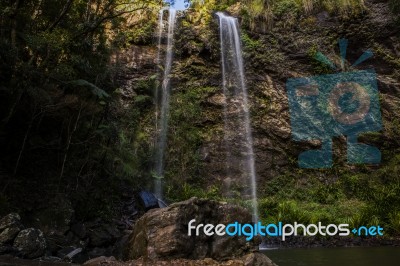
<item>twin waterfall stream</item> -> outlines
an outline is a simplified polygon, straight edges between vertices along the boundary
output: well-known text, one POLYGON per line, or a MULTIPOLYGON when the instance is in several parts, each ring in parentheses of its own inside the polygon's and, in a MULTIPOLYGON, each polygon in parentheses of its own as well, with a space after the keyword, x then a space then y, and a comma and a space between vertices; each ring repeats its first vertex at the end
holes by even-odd
MULTIPOLYGON (((251 196, 254 222, 258 221, 256 173, 253 148, 252 129, 251 131, 248 97, 245 78, 239 30, 237 19, 218 12, 216 14, 219 20, 220 33, 221 53, 222 86, 224 97, 224 139, 226 150, 226 173, 228 177, 234 172, 240 177, 243 186, 242 197, 246 197, 251 196)), ((157 60, 161 82, 155 93, 156 111, 156 132, 157 138, 155 156, 155 176, 154 193, 159 199, 163 199, 164 156, 167 142, 168 122, 171 89, 170 78, 173 59, 174 39, 174 33, 176 26, 176 10, 171 8, 161 10, 159 16, 158 49, 158 56, 157 60), (166 39, 167 44, 165 54, 162 61, 162 45, 165 28, 164 13, 168 10, 167 32, 166 39)))
MULTIPOLYGON (((176 9, 169 9, 167 43, 167 48, 163 67, 163 71, 161 87, 161 91, 159 92, 160 87, 156 89, 155 97, 156 107, 156 126, 157 136, 155 162, 155 175, 156 173, 154 191, 156 198, 163 199, 163 186, 162 181, 164 173, 164 156, 166 147, 168 126, 168 120, 170 100, 170 93, 171 89, 170 82, 170 74, 172 65, 173 57, 174 34, 176 21, 176 9)), ((159 48, 157 62, 161 66, 161 47, 164 24, 163 17, 164 9, 160 11, 159 28, 159 33, 158 40, 159 48)))
POLYGON ((222 81, 223 92, 225 97, 224 114, 224 135, 227 152, 226 162, 228 175, 237 162, 240 164, 240 177, 251 190, 251 195, 253 211, 253 221, 257 223, 258 219, 257 196, 256 192, 257 188, 252 133, 251 129, 247 90, 245 80, 241 45, 237 19, 218 12, 217 15, 219 19, 221 51, 222 81))

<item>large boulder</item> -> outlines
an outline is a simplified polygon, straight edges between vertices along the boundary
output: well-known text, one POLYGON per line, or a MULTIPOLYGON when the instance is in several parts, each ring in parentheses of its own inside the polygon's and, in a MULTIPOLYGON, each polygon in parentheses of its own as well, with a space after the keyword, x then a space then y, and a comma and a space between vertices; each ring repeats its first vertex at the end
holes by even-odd
POLYGON ((8 243, 12 243, 12 242, 19 232, 23 229, 23 225, 21 224, 20 217, 17 213, 12 213, 7 215, 0 220, 0 245, 3 245, 8 243))
POLYGON ((46 240, 41 230, 31 228, 20 231, 14 241, 14 246, 18 251, 20 256, 30 259, 36 258, 41 256, 45 253, 46 247, 46 240))
POLYGON ((229 204, 208 200, 193 198, 186 201, 173 204, 166 208, 151 210, 139 219, 134 227, 127 246, 126 259, 134 260, 140 258, 150 261, 158 261, 178 259, 203 260, 207 258, 221 262, 237 258, 242 259, 246 256, 254 256, 253 263, 245 265, 272 265, 267 257, 261 254, 257 253, 259 243, 259 239, 255 238, 250 241, 246 241, 245 237, 232 237, 227 235, 221 236, 214 235, 209 237, 202 233, 198 236, 192 235, 188 236, 188 224, 192 219, 196 219, 196 224, 227 224, 235 222, 244 223, 252 223, 252 216, 247 210, 241 207, 229 204), (264 259, 263 264, 255 263, 264 259))

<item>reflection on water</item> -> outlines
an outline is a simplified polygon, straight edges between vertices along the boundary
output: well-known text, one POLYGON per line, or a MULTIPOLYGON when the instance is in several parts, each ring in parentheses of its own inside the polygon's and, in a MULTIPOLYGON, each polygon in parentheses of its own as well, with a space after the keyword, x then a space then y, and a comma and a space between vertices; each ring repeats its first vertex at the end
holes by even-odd
POLYGON ((323 248, 301 249, 276 249, 261 251, 265 254, 275 263, 279 266, 391 266, 400 265, 400 247, 355 247, 353 248, 323 248))

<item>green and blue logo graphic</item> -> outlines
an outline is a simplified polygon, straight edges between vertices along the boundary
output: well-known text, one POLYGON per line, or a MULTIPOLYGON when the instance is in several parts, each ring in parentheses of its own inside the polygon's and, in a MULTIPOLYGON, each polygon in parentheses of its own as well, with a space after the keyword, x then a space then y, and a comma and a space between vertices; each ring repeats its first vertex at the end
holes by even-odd
MULTIPOLYGON (((302 168, 328 168, 333 166, 332 137, 347 136, 347 160, 349 164, 379 164, 381 160, 381 154, 378 148, 358 142, 358 135, 367 132, 379 131, 382 127, 376 72, 372 69, 347 72, 300 78, 294 78, 287 80, 286 87, 288 95, 290 112, 292 136, 295 141, 306 141, 317 140, 321 141, 321 149, 305 151, 299 155, 298 165, 302 168)), ((345 38, 339 41, 341 60, 341 69, 344 70, 348 42, 345 38)), ((321 53, 317 53, 316 59, 335 70, 338 68, 330 60, 321 53)), ((366 51, 352 66, 353 68, 373 56, 372 51, 366 51)))

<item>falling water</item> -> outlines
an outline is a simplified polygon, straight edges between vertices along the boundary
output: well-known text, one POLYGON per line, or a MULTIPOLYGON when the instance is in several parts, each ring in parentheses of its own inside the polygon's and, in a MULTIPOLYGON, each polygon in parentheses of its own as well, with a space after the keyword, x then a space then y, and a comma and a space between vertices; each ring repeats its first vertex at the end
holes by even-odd
MULTIPOLYGON (((170 75, 173 58, 174 33, 176 21, 176 9, 168 9, 169 13, 168 22, 167 45, 163 69, 163 73, 161 87, 161 91, 156 93, 156 115, 158 119, 157 126, 156 125, 157 133, 156 153, 155 162, 155 175, 156 173, 154 193, 161 200, 163 197, 162 180, 164 172, 164 156, 166 145, 168 122, 169 105, 170 97, 170 75), (158 110, 160 110, 160 114, 158 118, 158 110)), ((163 24, 163 9, 160 13, 159 26, 159 46, 158 63, 161 64, 161 44, 163 24)))
MULTIPOLYGON (((162 41, 164 25, 163 19, 164 21, 164 12, 167 8, 162 8, 159 12, 158 31, 157 42, 158 46, 157 59, 156 64, 157 62, 157 68, 158 74, 160 74, 161 64, 161 59, 162 41)), ((159 114, 159 100, 159 94, 158 87, 155 91, 155 95, 154 96, 156 105, 155 112, 155 128, 156 132, 158 132, 159 114)))
POLYGON ((162 36, 164 28, 164 12, 166 9, 167 8, 162 8, 159 12, 158 29, 158 37, 157 35, 158 41, 157 40, 158 46, 157 63, 159 66, 161 63, 161 52, 162 36))
POLYGON ((224 135, 227 151, 227 174, 236 173, 240 175, 242 180, 246 180, 246 187, 251 189, 251 193, 253 209, 253 220, 258 221, 258 213, 256 189, 256 182, 255 163, 253 149, 253 142, 250 122, 248 100, 247 90, 245 80, 239 33, 237 19, 218 12, 217 15, 219 17, 223 83, 223 90, 225 98, 224 115, 225 137, 224 135))

